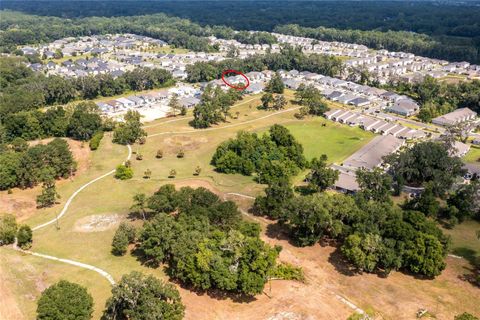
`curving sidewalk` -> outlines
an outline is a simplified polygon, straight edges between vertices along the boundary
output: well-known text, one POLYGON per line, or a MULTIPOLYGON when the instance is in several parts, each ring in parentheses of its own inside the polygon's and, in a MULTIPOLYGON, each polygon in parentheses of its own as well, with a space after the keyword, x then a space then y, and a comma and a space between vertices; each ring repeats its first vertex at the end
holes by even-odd
POLYGON ((111 285, 112 285, 116 284, 112 276, 107 272, 101 269, 91 265, 75 261, 74 260, 58 258, 53 256, 48 255, 30 251, 28 250, 24 250, 20 248, 14 244, 13 248, 16 250, 26 254, 39 257, 72 265, 86 269, 97 272, 99 274, 103 277, 107 279, 111 285))
MULTIPOLYGON (((111 285, 115 284, 113 277, 109 273, 104 270, 94 266, 73 260, 60 258, 44 254, 22 249, 17 246, 15 241, 13 249, 23 253, 42 258, 60 262, 83 268, 89 270, 96 272, 108 280, 111 285)), ((33 231, 42 228, 58 221, 67 211, 71 203, 78 194, 87 187, 92 184, 114 173, 116 170, 112 170, 94 179, 83 185, 78 189, 70 196, 59 214, 53 219, 47 222, 32 228, 33 231)), ((127 145, 128 151, 127 157, 125 161, 130 160, 132 153, 132 149, 130 145, 127 145)))
MULTIPOLYGON (((94 179, 83 185, 78 189, 69 197, 60 213, 53 219, 47 222, 32 228, 32 231, 34 231, 42 228, 58 221, 58 219, 62 217, 67 211, 71 203, 78 194, 87 187, 92 184, 114 173, 115 169, 106 173, 101 176, 94 179)), ((126 161, 130 159, 132 154, 132 150, 130 145, 127 145, 128 149, 128 155, 126 161)))

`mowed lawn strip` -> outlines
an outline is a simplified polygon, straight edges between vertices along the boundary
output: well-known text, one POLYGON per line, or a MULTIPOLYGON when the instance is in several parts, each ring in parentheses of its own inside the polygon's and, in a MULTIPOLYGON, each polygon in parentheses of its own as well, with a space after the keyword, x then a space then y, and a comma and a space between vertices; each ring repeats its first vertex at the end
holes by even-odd
POLYGON ((327 154, 329 163, 340 163, 362 147, 372 139, 375 135, 368 131, 361 130, 360 128, 343 125, 317 117, 306 121, 284 124, 303 146, 306 158, 310 160, 314 157, 319 157, 323 154, 327 154))
POLYGON ((480 157, 480 148, 475 146, 472 146, 469 151, 464 157, 463 160, 468 163, 475 163, 480 165, 480 161, 479 163, 480 157))

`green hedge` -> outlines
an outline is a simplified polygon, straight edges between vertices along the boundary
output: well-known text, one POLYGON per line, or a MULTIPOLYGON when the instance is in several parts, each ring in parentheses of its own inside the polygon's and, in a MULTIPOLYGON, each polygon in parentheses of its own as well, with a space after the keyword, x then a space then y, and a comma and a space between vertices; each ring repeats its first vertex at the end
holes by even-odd
POLYGON ((89 143, 89 146, 91 150, 97 150, 102 139, 104 135, 104 132, 102 131, 97 131, 92 137, 89 143))

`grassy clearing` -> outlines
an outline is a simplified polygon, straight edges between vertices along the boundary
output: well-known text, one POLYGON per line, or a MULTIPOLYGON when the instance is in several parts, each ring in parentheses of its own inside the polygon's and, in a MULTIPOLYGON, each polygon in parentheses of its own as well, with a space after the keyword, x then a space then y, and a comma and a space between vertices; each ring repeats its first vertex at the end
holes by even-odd
POLYGON ((480 230, 480 222, 472 220, 468 220, 456 226, 452 229, 444 229, 445 233, 451 236, 452 240, 452 245, 451 252, 456 255, 461 256, 468 260, 470 263, 475 264, 475 263, 480 264, 480 239, 477 238, 476 232, 480 230))
POLYGON ((285 125, 304 147, 305 155, 308 159, 321 156, 323 154, 327 155, 330 163, 340 163, 371 140, 375 136, 373 133, 356 128, 343 125, 320 118, 315 118, 305 122, 298 122, 285 125))
POLYGON ((465 162, 470 163, 478 163, 480 159, 480 148, 472 145, 469 151, 465 156, 464 158, 463 158, 465 162))

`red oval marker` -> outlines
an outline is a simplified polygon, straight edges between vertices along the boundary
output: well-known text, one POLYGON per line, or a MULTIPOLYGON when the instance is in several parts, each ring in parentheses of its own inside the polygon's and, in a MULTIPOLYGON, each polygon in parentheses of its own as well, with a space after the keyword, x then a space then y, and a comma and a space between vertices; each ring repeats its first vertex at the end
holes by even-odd
POLYGON ((229 69, 222 72, 221 77, 222 81, 228 86, 237 90, 245 90, 250 84, 250 82, 248 78, 241 72, 233 69, 229 69), (243 86, 235 86, 229 83, 225 80, 225 75, 231 73, 233 73, 239 75, 240 75, 246 80, 246 84, 243 86))

